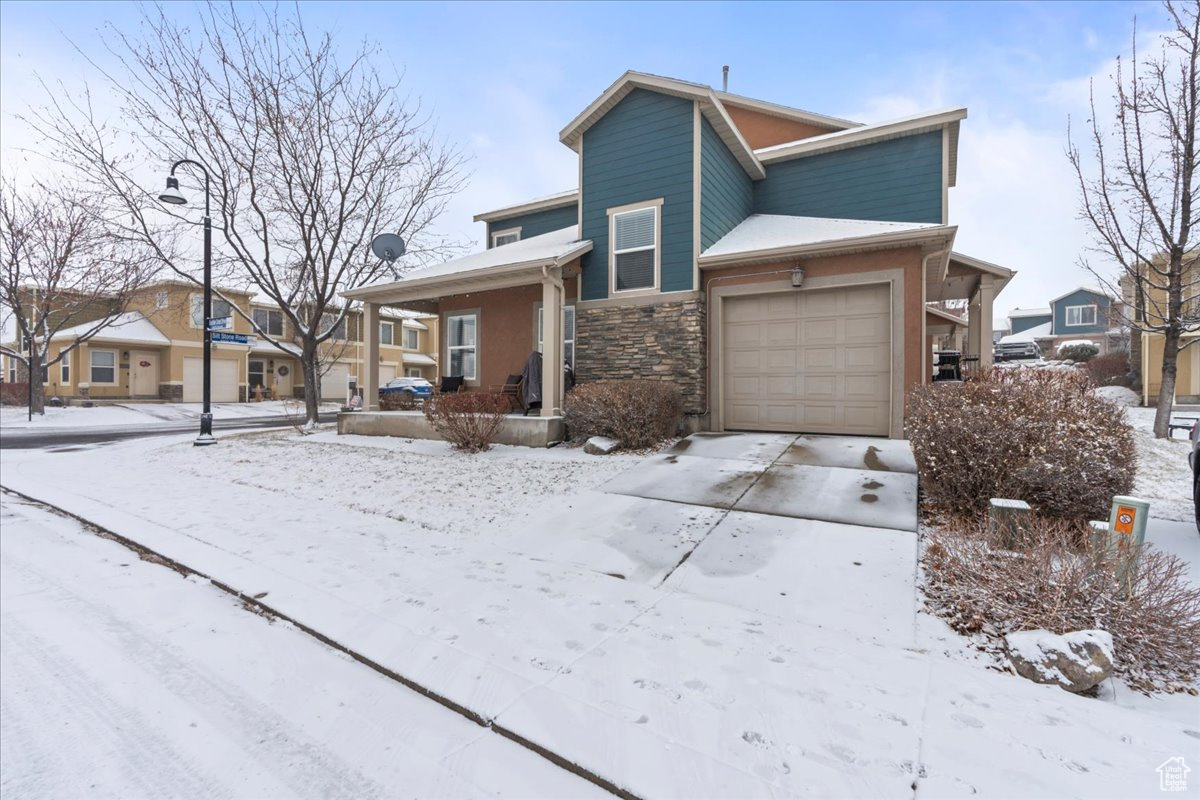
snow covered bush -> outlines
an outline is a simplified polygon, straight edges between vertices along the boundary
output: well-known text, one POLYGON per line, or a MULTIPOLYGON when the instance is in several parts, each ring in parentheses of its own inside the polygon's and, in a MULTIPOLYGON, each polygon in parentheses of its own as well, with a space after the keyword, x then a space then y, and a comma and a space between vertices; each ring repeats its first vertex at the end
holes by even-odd
POLYGON ((928 529, 923 559, 926 606, 961 633, 982 637, 986 649, 998 655, 1004 651, 1004 636, 1017 631, 1043 629, 1059 634, 1098 628, 1110 632, 1115 644, 1116 674, 1141 691, 1193 691, 1200 674, 1200 588, 1190 583, 1186 562, 1151 547, 1143 548, 1137 560, 1088 545, 1086 525, 1036 516, 1015 550, 1005 550, 981 518, 952 517, 928 529))
POLYGON ((501 394, 482 392, 460 392, 439 395, 426 401, 424 405, 425 417, 436 432, 457 449, 472 453, 484 451, 489 449, 505 417, 510 411, 509 397, 501 394))
POLYGON ((1022 499, 1044 515, 1086 520, 1107 518, 1112 496, 1131 492, 1135 475, 1133 432, 1121 408, 1091 393, 1091 381, 1082 370, 1013 370, 993 369, 976 380, 960 384, 930 384, 915 388, 909 395, 908 433, 917 463, 923 498, 934 507, 961 513, 984 513, 990 498, 1022 499))
POLYGON ((682 415, 682 399, 678 387, 674 383, 652 380, 613 380, 591 382, 576 386, 566 397, 565 419, 571 439, 578 441, 598 436, 616 439, 625 448, 643 448, 652 446, 674 435, 682 415))
POLYGON ((1118 352, 1094 357, 1087 361, 1087 370, 1092 380, 1097 387, 1110 386, 1130 386, 1130 364, 1127 354, 1118 352))
POLYGON ((1057 354, 1058 358, 1078 362, 1086 362, 1099 354, 1099 349, 1096 345, 1087 343, 1065 345, 1059 348, 1057 354))

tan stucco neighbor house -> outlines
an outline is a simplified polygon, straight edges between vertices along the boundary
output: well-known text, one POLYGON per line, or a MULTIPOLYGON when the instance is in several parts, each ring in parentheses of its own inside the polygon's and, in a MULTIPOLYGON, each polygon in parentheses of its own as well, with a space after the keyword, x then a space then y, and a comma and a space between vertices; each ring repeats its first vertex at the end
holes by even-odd
MULTIPOLYGON (((46 396, 68 400, 154 400, 198 402, 202 399, 203 323, 202 290, 192 283, 164 281, 149 285, 134 296, 126 312, 92 338, 80 344, 45 375, 46 396)), ((212 318, 230 317, 230 325, 222 332, 247 336, 248 343, 213 342, 210 394, 213 402, 244 402, 262 398, 303 398, 304 377, 286 316, 274 304, 258 302, 247 292, 223 287, 224 300, 214 297, 212 318), (247 317, 285 346, 286 353, 255 333, 247 317)), ((401 376, 417 376, 433 381, 437 376, 437 318, 415 312, 392 308, 377 318, 375 372, 382 381, 401 376)), ((322 400, 344 402, 363 369, 364 350, 361 312, 351 311, 340 331, 323 347, 321 389, 322 400)), ((59 331, 51 340, 51 359, 92 326, 81 324, 78 328, 59 331)), ((3 371, 6 381, 24 380, 24 371, 13 358, 4 356, 3 371)))
MULTIPOLYGON (((438 315, 443 332, 439 355, 445 375, 461 375, 471 389, 485 389, 520 371, 531 350, 544 353, 542 414, 550 419, 563 414, 563 365, 572 365, 577 381, 653 377, 679 385, 691 429, 805 432, 903 437, 906 391, 931 379, 934 339, 956 333, 958 322, 926 313, 927 302, 968 300, 966 350, 985 366, 991 362, 992 303, 1014 272, 953 251, 957 228, 948 223, 950 189, 956 185, 960 128, 967 109, 954 108, 873 124, 844 120, 652 75, 627 71, 559 132, 559 141, 578 155, 578 186, 572 190, 476 215, 486 226, 484 251, 410 273, 404 279, 345 292, 345 298, 363 302, 368 321, 394 306, 438 315)), ((368 399, 381 377, 368 369, 363 381, 368 399)), ((367 365, 378 343, 366 341, 367 365)))
MULTIPOLYGON (((1130 334, 1130 359, 1134 372, 1141 375, 1141 385, 1133 387, 1141 392, 1143 404, 1151 405, 1156 401, 1162 382, 1162 361, 1166 337, 1161 333, 1142 332, 1137 325, 1162 325, 1165 318, 1166 290, 1154 286, 1163 283, 1159 278, 1143 282, 1148 291, 1139 295, 1137 282, 1123 275, 1120 285, 1123 304, 1135 321, 1130 334)), ((1184 253, 1183 296, 1185 330, 1181 341, 1188 344, 1178 355, 1174 403, 1200 403, 1200 249, 1184 253)), ((1160 264, 1165 257, 1161 256, 1154 260, 1160 264)))

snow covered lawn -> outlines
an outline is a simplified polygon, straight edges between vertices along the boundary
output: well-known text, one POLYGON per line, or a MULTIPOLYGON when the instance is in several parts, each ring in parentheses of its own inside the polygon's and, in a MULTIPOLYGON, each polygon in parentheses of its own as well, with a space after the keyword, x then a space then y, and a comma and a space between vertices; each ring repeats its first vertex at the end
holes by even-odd
MULTIPOLYGON (((198 421, 202 411, 202 403, 143 403, 129 402, 115 405, 101 405, 85 408, 81 406, 55 407, 47 406, 44 415, 34 414, 32 420, 28 420, 28 410, 22 407, 0 407, 0 427, 7 429, 42 428, 86 428, 142 425, 150 423, 198 421)), ((214 419, 239 419, 291 415, 303 416, 303 404, 287 401, 265 401, 257 403, 219 403, 211 405, 214 419)), ((322 411, 337 411, 338 404, 322 404, 322 411)))
POLYGON ((1169 756, 1196 752, 1200 699, 1158 707, 1091 700, 985 669, 962 658, 962 639, 912 634, 917 610, 910 577, 891 568, 911 531, 839 537, 843 527, 796 524, 794 534, 755 515, 603 493, 595 488, 640 462, 636 455, 590 457, 577 450, 504 448, 466 457, 437 442, 274 432, 224 438, 219 447, 195 448, 182 438, 143 440, 69 452, 4 452, 3 485, 59 505, 221 580, 481 716, 642 797, 912 796, 915 782, 919 796, 1141 796, 1156 784, 1155 767, 1169 756), (875 610, 908 624, 873 623, 875 610))
MULTIPOLYGON (((1135 430, 1138 466, 1133 495, 1151 502, 1151 518, 1181 521, 1193 521, 1195 517, 1192 495, 1192 475, 1188 460, 1191 444, 1185 438, 1156 439, 1152 433, 1155 408, 1127 408, 1127 415, 1135 430)), ((1178 412, 1172 417, 1200 417, 1200 412, 1178 412)))

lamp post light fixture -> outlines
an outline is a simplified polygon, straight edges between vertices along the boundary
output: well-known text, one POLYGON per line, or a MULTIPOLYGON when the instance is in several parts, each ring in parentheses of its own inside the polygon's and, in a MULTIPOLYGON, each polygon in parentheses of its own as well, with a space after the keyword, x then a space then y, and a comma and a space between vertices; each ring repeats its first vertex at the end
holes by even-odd
POLYGON ((211 392, 211 354, 212 344, 210 324, 212 310, 210 177, 206 168, 198 162, 188 159, 182 159, 173 163, 166 181, 166 188, 159 196, 160 201, 173 205, 184 205, 188 202, 179 189, 179 182, 175 175, 176 168, 185 165, 195 167, 203 173, 205 181, 205 208, 203 220, 204 232, 204 260, 203 283, 204 287, 203 310, 203 371, 202 375, 203 401, 199 435, 193 444, 197 446, 215 444, 216 440, 212 433, 211 392))

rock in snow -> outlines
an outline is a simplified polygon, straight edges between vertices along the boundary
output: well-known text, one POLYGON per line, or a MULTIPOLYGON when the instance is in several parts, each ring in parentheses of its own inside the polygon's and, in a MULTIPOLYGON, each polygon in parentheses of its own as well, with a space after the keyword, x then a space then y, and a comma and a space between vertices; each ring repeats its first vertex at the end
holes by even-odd
POLYGON ((606 455, 615 451, 620 447, 620 442, 611 438, 599 436, 595 436, 588 439, 583 448, 586 453, 594 455, 606 455))
POLYGON ((1059 635, 1043 630, 1035 630, 1008 634, 1005 639, 1010 659, 1019 675, 1035 682, 1046 684, 1053 683, 1070 692, 1079 693, 1089 690, 1110 676, 1113 670, 1113 641, 1110 633, 1102 630, 1085 630, 1059 635))

